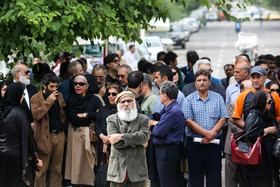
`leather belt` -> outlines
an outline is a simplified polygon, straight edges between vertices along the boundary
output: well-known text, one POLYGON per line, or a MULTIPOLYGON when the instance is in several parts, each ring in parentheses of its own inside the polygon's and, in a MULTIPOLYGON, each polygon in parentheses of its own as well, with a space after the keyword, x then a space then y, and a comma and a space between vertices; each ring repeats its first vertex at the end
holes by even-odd
POLYGON ((57 135, 62 132, 64 131, 60 130, 52 130, 50 133, 55 136, 56 135, 57 135))

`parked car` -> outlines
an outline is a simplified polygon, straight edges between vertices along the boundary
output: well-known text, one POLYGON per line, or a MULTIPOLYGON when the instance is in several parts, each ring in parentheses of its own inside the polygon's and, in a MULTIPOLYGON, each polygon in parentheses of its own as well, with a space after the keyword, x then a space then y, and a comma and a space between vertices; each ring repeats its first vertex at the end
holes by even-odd
POLYGON ((180 22, 185 25, 185 24, 190 26, 190 29, 191 33, 194 33, 199 31, 200 27, 200 21, 196 21, 198 20, 192 17, 186 17, 188 18, 183 18, 180 22))
POLYGON ((143 45, 147 45, 146 46, 151 56, 151 60, 152 62, 156 62, 157 60, 157 53, 161 51, 166 51, 166 49, 161 40, 160 37, 156 36, 145 36, 147 37, 142 37, 143 45))
POLYGON ((163 31, 161 32, 146 32, 146 36, 159 36, 161 38, 162 42, 165 46, 168 52, 169 51, 170 51, 174 49, 174 43, 172 39, 170 37, 167 31, 163 31))
POLYGON ((185 47, 185 43, 190 40, 189 39, 191 34, 190 30, 190 26, 186 24, 178 23, 172 23, 171 26, 169 34, 171 39, 172 39, 175 45, 179 45, 182 46, 183 50, 185 47))

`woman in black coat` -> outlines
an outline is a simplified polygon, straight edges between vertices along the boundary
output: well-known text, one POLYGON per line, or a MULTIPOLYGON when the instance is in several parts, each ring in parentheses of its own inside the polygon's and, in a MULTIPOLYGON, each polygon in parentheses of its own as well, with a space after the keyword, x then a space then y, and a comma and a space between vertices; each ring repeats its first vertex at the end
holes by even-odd
POLYGON ((115 101, 116 98, 119 92, 119 86, 115 84, 111 84, 113 85, 108 85, 106 88, 106 92, 104 98, 106 105, 100 109, 99 113, 98 114, 97 119, 95 122, 94 130, 98 137, 97 154, 97 168, 98 168, 102 160, 102 156, 105 152, 109 153, 109 140, 107 134, 107 126, 106 119, 108 116, 117 112, 117 107, 115 101))
POLYGON ((276 120, 274 116, 270 112, 269 110, 271 106, 272 101, 271 97, 268 92, 262 91, 257 91, 250 102, 250 113, 247 118, 245 122, 245 126, 244 126, 246 133, 257 127, 259 128, 248 135, 248 139, 254 143, 259 136, 264 136, 261 142, 262 148, 262 163, 255 165, 244 165, 243 168, 245 176, 246 186, 251 187, 272 187, 273 179, 276 175, 276 168, 277 164, 276 161, 272 155, 272 149, 274 144, 276 140, 276 136, 277 130, 275 124, 276 120))
POLYGON ((24 96, 24 90, 25 86, 21 83, 18 82, 11 84, 8 86, 0 107, 0 186, 6 187, 7 186, 12 187, 33 186, 34 179, 35 175, 35 171, 39 169, 37 167, 42 166, 42 161, 38 159, 37 148, 35 141, 34 141, 29 122, 28 121, 26 113, 19 106, 23 100, 24 96))

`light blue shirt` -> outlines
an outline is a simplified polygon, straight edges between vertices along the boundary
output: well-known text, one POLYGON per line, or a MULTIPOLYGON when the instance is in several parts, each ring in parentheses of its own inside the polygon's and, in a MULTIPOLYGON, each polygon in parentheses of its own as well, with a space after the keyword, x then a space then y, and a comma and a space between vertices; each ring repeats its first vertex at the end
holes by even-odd
MULTIPOLYGON (((209 90, 208 95, 205 101, 201 98, 197 90, 195 92, 186 97, 184 101, 183 107, 183 111, 185 118, 185 119, 189 119, 195 122, 204 129, 209 130, 211 130, 215 125, 219 119, 224 118, 228 118, 227 110, 226 110, 225 106, 224 101, 220 94, 210 91, 209 90)), ((191 137, 200 137, 200 138, 204 137, 203 135, 193 132, 190 128, 186 127, 185 130, 186 136, 191 137)), ((218 137, 221 133, 221 130, 217 135, 218 137)))
MULTIPOLYGON (((159 95, 158 94, 157 99, 155 106, 153 110, 153 113, 157 112, 158 113, 162 112, 161 111, 164 107, 164 106, 160 101, 159 95)), ((185 97, 183 93, 182 92, 178 90, 179 91, 178 94, 176 102, 177 100, 177 102, 181 107, 182 108, 185 97)))
POLYGON ((231 102, 232 101, 236 100, 240 93, 240 84, 237 82, 236 82, 232 84, 227 87, 226 92, 226 106, 228 106, 231 102))

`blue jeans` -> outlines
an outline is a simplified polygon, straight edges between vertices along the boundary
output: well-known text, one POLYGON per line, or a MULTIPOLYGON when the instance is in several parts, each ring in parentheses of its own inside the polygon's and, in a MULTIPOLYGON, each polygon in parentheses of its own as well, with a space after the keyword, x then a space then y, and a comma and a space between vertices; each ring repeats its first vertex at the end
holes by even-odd
POLYGON ((195 142, 191 141, 193 140, 189 138, 187 138, 186 143, 186 148, 189 166, 189 186, 194 187, 204 187, 204 174, 206 177, 206 187, 221 187, 221 147, 220 145, 209 143, 211 144, 202 144, 195 142))

